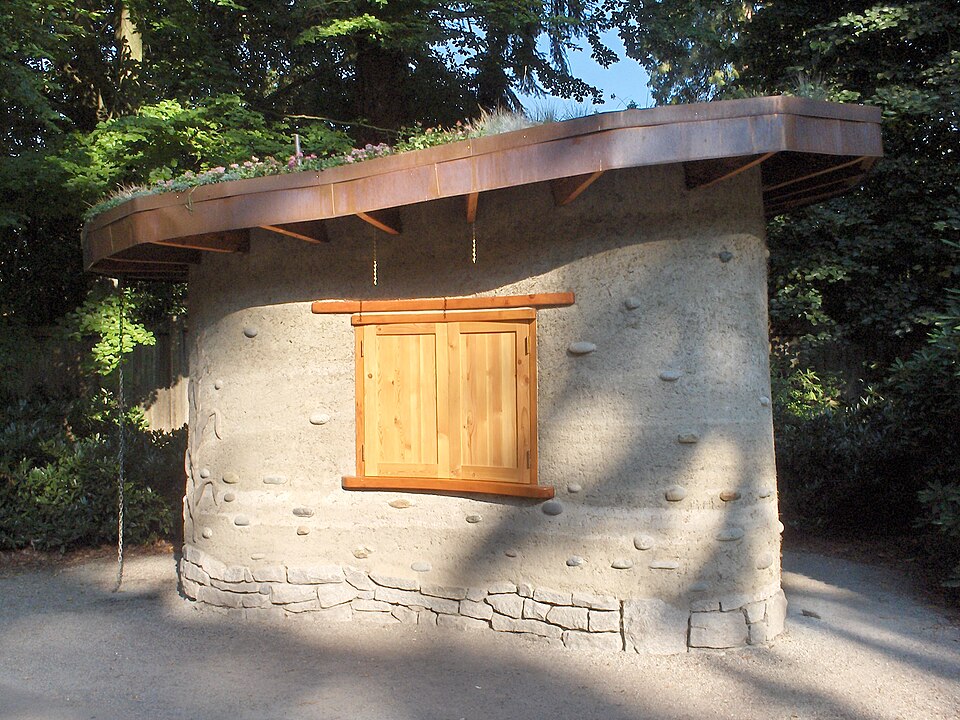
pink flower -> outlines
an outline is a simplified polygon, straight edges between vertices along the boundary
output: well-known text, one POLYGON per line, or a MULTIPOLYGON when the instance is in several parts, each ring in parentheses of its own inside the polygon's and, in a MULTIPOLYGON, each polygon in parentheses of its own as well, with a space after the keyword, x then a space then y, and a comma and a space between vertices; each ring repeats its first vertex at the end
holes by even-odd
POLYGON ((245 161, 243 164, 244 167, 249 168, 253 167, 253 163, 250 161, 245 161))
POLYGON ((229 165, 230 169, 238 169, 239 167, 240 166, 236 163, 233 163, 229 165))

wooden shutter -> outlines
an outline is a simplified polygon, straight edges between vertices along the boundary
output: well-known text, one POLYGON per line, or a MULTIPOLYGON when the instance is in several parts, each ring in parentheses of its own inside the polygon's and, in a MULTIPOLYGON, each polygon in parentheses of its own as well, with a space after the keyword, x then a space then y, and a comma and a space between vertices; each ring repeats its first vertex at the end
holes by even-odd
POLYGON ((413 322, 414 314, 397 315, 394 323, 386 313, 357 326, 357 392, 358 478, 344 478, 344 487, 362 487, 444 489, 551 497, 553 489, 536 487, 536 396, 535 313, 531 310, 491 311, 444 314, 442 322, 413 322))
POLYGON ((363 326, 361 351, 362 383, 362 458, 364 474, 378 476, 443 477, 448 473, 449 463, 447 447, 447 412, 445 407, 438 410, 438 394, 445 390, 447 373, 446 330, 444 324, 424 323, 405 323, 363 326))

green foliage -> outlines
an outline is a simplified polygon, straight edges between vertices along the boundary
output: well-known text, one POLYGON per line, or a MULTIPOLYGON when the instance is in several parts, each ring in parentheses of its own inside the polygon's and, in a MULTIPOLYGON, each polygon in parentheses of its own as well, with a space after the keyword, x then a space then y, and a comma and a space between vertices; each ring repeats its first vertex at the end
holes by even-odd
MULTIPOLYGON (((39 396, 24 401, 7 397, 0 408, 0 549, 30 548, 63 550, 80 545, 93 545, 116 540, 116 500, 118 471, 116 410, 108 395, 100 394, 91 402, 39 396)), ((170 507, 150 486, 164 471, 152 460, 169 441, 160 434, 145 433, 133 425, 128 438, 125 534, 130 543, 148 542, 171 531, 170 507)))
POLYGON ((951 569, 942 585, 956 588, 960 587, 960 482, 945 483, 940 481, 931 481, 919 494, 919 499, 923 507, 923 513, 919 520, 920 526, 933 530, 936 537, 934 552, 941 556, 943 565, 951 569))
POLYGON ((78 341, 92 335, 95 341, 87 358, 87 369, 101 376, 108 375, 117 369, 123 357, 132 352, 138 345, 153 346, 156 341, 153 333, 134 317, 136 299, 133 292, 125 287, 114 293, 104 295, 100 293, 88 299, 68 317, 67 322, 72 326, 71 339, 78 341))

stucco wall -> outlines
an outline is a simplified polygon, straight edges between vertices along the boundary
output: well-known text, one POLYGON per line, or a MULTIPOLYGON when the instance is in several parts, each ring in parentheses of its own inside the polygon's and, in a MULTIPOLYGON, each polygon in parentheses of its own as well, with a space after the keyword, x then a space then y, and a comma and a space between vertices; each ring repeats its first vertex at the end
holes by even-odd
MULTIPOLYGON (((608 172, 574 203, 556 209, 546 184, 483 194, 476 224, 477 264, 471 264, 471 234, 460 199, 403 208, 401 237, 380 234, 354 217, 328 222, 330 244, 311 245, 266 232, 255 232, 248 255, 208 255, 190 275, 191 375, 184 590, 213 604, 299 609, 339 608, 342 617, 373 613, 413 621, 377 604, 376 589, 401 586, 463 588, 473 594, 455 601, 485 603, 489 587, 525 589, 596 595, 620 606, 620 646, 645 648, 629 640, 628 615, 651 637, 666 632, 666 647, 729 646, 768 639, 782 627, 777 503, 769 388, 764 225, 757 172, 750 172, 705 190, 687 192, 679 166, 608 172), (540 483, 555 486, 561 514, 549 515, 539 500, 342 490, 340 477, 355 474, 354 340, 348 315, 312 315, 310 300, 518 294, 575 291, 575 306, 538 311, 539 437, 540 483), (344 570, 387 580, 340 594, 340 603, 323 604, 323 583, 294 583, 288 573, 313 566, 342 583, 344 570), (278 603, 282 584, 315 585, 313 595, 278 603), (597 349, 580 357, 567 352, 571 343, 586 341, 597 349), (379 286, 371 286, 373 238, 377 241, 379 286), (230 593, 261 595, 257 600, 232 600, 230 593)), ((405 605, 435 622, 438 613, 408 598, 405 605)))

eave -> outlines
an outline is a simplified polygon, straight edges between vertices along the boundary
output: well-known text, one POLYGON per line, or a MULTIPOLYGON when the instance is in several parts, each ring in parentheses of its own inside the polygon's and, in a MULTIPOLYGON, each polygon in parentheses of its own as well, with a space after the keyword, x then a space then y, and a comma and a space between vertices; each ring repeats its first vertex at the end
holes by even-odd
POLYGON ((858 184, 882 152, 879 109, 785 97, 767 97, 602 114, 390 156, 316 172, 302 172, 200 186, 191 190, 136 197, 97 216, 83 227, 84 266, 104 275, 183 280, 189 266, 210 252, 244 252, 249 246, 249 229, 262 228, 307 242, 327 242, 323 220, 354 215, 388 233, 402 233, 398 209, 407 205, 451 197, 464 198, 464 222, 473 222, 483 192, 550 181, 557 206, 575 202, 602 173, 619 169, 682 163, 689 191, 701 192, 753 167, 761 167, 765 211, 771 215, 843 193, 858 184))

